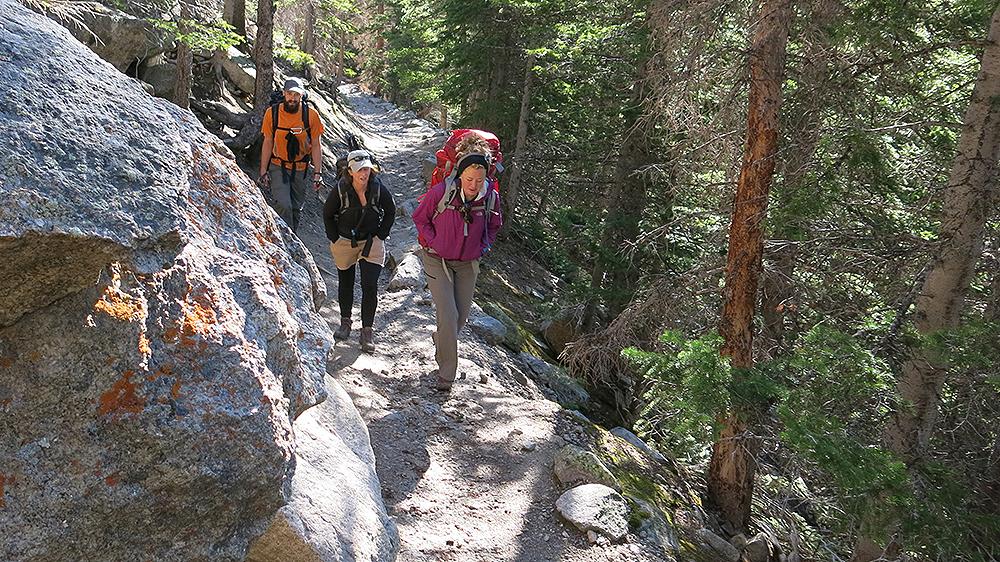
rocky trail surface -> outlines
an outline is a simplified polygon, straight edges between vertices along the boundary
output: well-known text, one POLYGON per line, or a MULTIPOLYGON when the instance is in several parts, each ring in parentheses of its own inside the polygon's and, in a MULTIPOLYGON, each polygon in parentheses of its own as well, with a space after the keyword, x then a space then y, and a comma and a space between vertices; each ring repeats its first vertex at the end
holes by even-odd
MULTIPOLYGON (((420 163, 444 138, 441 131, 385 102, 362 93, 352 85, 339 90, 351 106, 367 146, 377 154, 385 169, 383 178, 394 195, 399 212, 387 247, 399 265, 382 273, 379 308, 375 323, 377 350, 373 355, 359 353, 357 326, 350 340, 336 344, 328 371, 345 387, 368 425, 386 507, 398 527, 401 546, 398 560, 665 560, 662 550, 631 535, 615 542, 584 533, 560 517, 555 503, 563 491, 553 474, 553 457, 568 443, 584 444, 587 438, 575 415, 543 397, 541 390, 525 374, 517 355, 487 341, 467 326, 460 336, 460 377, 449 395, 432 389, 434 307, 414 253, 418 247, 410 214, 424 188, 420 163)), ((322 192, 307 203, 307 217, 298 232, 324 274, 330 298, 321 313, 335 328, 339 323, 336 273, 322 228, 322 192)), ((360 287, 356 288, 354 319, 359 324, 360 287)))

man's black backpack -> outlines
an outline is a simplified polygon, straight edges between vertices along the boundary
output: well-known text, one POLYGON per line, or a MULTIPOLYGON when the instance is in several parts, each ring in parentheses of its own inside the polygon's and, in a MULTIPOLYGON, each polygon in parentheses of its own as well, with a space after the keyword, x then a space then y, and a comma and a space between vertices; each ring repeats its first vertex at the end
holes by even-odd
MULTIPOLYGON (((284 101, 284 91, 279 89, 272 92, 269 99, 269 109, 271 114, 273 129, 273 138, 276 138, 279 129, 286 132, 285 136, 288 160, 282 160, 282 168, 294 169, 294 163, 301 162, 309 162, 312 156, 307 152, 303 158, 298 157, 302 149, 293 128, 283 128, 278 126, 278 118, 279 110, 284 101)), ((310 109, 308 101, 308 94, 302 94, 300 113, 302 117, 303 128, 307 139, 311 139, 311 126, 310 109)))

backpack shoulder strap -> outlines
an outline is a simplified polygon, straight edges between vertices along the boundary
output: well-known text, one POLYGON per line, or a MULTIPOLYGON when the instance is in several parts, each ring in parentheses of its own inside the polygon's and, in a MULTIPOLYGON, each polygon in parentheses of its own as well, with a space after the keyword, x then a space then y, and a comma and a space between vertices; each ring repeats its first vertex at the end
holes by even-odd
POLYGON ((340 198, 341 205, 340 209, 340 213, 344 213, 347 209, 349 202, 348 196, 346 190, 346 186, 344 181, 340 181, 338 184, 338 191, 340 198))
POLYGON ((485 204, 485 213, 487 217, 487 223, 489 215, 495 207, 497 202, 498 194, 492 186, 488 185, 487 188, 487 194, 485 204))
POLYGON ((273 104, 270 109, 271 109, 272 125, 272 140, 275 138, 278 130, 279 106, 281 104, 273 104))
POLYGON ((302 114, 303 126, 306 133, 306 137, 311 140, 311 119, 309 113, 309 105, 307 101, 303 100, 302 103, 302 114))
POLYGON ((457 193, 457 183, 454 178, 446 177, 444 182, 445 186, 444 192, 437 205, 436 214, 442 213, 455 197, 457 193))

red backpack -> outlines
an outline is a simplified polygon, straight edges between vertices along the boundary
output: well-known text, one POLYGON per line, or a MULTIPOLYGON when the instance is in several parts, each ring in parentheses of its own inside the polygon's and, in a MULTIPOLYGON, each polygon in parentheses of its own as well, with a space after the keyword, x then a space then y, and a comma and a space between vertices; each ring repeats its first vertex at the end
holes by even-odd
MULTIPOLYGON (((499 182, 498 175, 503 172, 502 155, 499 139, 491 132, 474 129, 456 129, 451 134, 442 148, 436 151, 436 166, 432 173, 428 189, 446 180, 453 172, 457 164, 458 156, 456 148, 467 135, 474 134, 483 138, 491 148, 491 160, 487 176, 488 191, 492 190, 495 194, 488 194, 483 207, 473 207, 473 211, 483 209, 489 215, 499 198, 499 182)), ((441 199, 437 204, 434 217, 443 212, 457 194, 456 183, 448 184, 441 199)), ((418 242, 426 248, 426 243, 422 236, 418 236, 418 242)), ((428 195, 426 191, 417 201, 421 201, 428 195)))
POLYGON ((437 164, 432 174, 428 188, 442 182, 453 171, 457 161, 457 146, 470 133, 482 137, 489 145, 491 149, 492 162, 486 177, 493 182, 495 188, 497 183, 497 175, 503 171, 502 161, 503 157, 500 147, 500 141, 493 133, 474 129, 456 129, 451 134, 442 148, 435 152, 437 164))

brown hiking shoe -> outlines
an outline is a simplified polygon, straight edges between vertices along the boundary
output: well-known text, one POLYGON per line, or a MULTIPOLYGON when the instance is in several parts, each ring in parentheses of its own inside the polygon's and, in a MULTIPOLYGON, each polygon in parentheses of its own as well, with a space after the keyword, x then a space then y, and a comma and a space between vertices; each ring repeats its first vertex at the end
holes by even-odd
POLYGON ((442 391, 446 392, 451 390, 453 383, 437 376, 435 384, 435 390, 442 391))
POLYGON ((375 351, 373 328, 367 327, 369 328, 363 327, 361 331, 360 344, 361 350, 366 353, 374 353, 375 351))
POLYGON ((340 328, 334 332, 334 338, 337 340, 345 340, 350 337, 351 327, 352 322, 350 318, 342 318, 340 328))

